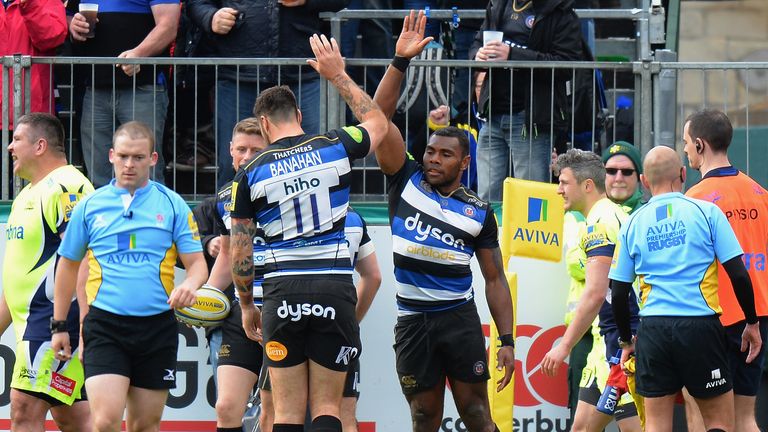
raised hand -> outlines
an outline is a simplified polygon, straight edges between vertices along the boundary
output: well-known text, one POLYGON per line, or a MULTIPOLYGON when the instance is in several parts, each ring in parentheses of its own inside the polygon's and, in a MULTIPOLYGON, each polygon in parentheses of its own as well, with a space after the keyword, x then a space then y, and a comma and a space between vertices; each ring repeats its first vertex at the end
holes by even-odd
POLYGON ((410 59, 420 54, 426 45, 432 41, 433 37, 424 37, 427 20, 424 11, 420 10, 417 15, 415 11, 411 10, 409 15, 405 17, 401 33, 397 41, 395 49, 396 55, 410 59))
POLYGON ((324 35, 320 35, 314 34, 309 40, 312 49, 316 59, 308 59, 307 62, 312 67, 323 77, 328 80, 331 80, 345 71, 344 62, 338 44, 334 38, 329 39, 324 35))

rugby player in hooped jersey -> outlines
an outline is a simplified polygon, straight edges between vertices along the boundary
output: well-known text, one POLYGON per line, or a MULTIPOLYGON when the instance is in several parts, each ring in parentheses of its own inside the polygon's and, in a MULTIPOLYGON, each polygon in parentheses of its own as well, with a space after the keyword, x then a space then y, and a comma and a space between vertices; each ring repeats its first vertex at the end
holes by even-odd
MULTIPOLYGON (((218 365, 213 371, 217 376, 217 394, 215 407, 217 418, 217 432, 242 431, 242 420, 248 399, 257 381, 263 358, 263 350, 259 343, 248 338, 244 331, 240 314, 239 299, 235 299, 231 313, 221 325, 221 342, 217 353, 218 365)), ((209 276, 208 284, 224 290, 232 284, 231 266, 229 253, 230 245, 230 213, 232 194, 232 182, 230 181, 218 190, 216 209, 214 216, 214 232, 221 238, 221 248, 209 276)), ((257 118, 249 117, 238 122, 233 129, 230 145, 233 167, 237 171, 241 165, 252 158, 266 147, 257 118)), ((260 258, 264 257, 263 232, 258 228, 253 247, 254 260, 260 264, 256 267, 252 297, 256 305, 262 305, 262 275, 260 258)))
POLYGON ((240 170, 232 187, 231 242, 233 281, 240 295, 243 325, 249 338, 258 340, 257 328, 261 317, 252 302, 253 264, 253 238, 257 223, 264 229, 266 243, 263 317, 263 336, 266 364, 270 369, 275 409, 274 432, 303 431, 306 403, 309 399, 312 418, 312 430, 342 431, 339 412, 346 371, 361 352, 359 328, 355 315, 356 294, 352 279, 352 265, 344 234, 344 224, 347 211, 352 160, 364 157, 378 146, 387 130, 387 121, 380 109, 348 76, 336 41, 315 35, 309 40, 316 58, 308 63, 336 88, 360 121, 359 125, 329 131, 321 135, 306 135, 301 127, 301 116, 294 94, 285 86, 274 87, 263 91, 256 100, 254 111, 269 147, 240 170))
MULTIPOLYGON (((465 131, 451 127, 438 130, 429 138, 422 165, 407 156, 403 140, 397 127, 390 122, 388 134, 376 152, 378 163, 389 180, 389 212, 392 229, 398 313, 395 335, 396 366, 401 388, 410 406, 413 431, 436 431, 441 423, 446 378, 450 381, 453 397, 464 423, 470 431, 498 431, 491 418, 486 383, 489 378, 484 337, 474 301, 470 260, 476 253, 485 282, 488 306, 501 335, 496 356, 496 367, 505 371, 504 376, 498 383, 497 392, 507 386, 514 370, 513 309, 499 248, 497 223, 492 208, 460 183, 461 174, 469 165, 468 140, 465 131)), ((401 82, 410 59, 420 53, 432 38, 424 38, 425 16, 412 11, 404 20, 403 30, 396 44, 396 55, 378 88, 374 99, 389 118, 394 112, 401 82)))

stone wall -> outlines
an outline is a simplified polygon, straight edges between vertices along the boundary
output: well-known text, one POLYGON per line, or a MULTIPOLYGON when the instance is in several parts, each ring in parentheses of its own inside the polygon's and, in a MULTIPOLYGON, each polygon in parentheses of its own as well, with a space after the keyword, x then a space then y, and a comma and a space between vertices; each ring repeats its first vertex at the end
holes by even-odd
MULTIPOLYGON (((768 61, 768 0, 705 1, 683 1, 681 5, 679 60, 685 62, 711 62, 768 61)), ((749 71, 704 70, 684 71, 678 77, 678 102, 682 104, 680 110, 684 116, 693 110, 706 105, 727 111, 735 124, 745 126, 747 117, 747 106, 750 125, 768 125, 768 69, 749 71), (747 92, 747 82, 750 88, 747 92)))

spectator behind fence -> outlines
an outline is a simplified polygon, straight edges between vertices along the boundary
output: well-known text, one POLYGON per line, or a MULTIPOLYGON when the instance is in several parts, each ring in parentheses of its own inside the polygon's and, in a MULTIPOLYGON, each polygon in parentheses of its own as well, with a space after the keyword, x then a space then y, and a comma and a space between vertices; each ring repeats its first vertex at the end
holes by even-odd
MULTIPOLYGON (((485 200, 500 201, 503 179, 511 174, 516 177, 539 181, 549 181, 549 165, 552 142, 551 129, 556 133, 567 130, 568 121, 566 111, 570 107, 566 93, 566 82, 571 75, 570 70, 560 70, 553 73, 551 69, 515 69, 510 84, 510 70, 496 69, 485 77, 479 99, 479 112, 488 119, 480 132, 478 146, 479 196, 485 200), (509 163, 511 154, 513 167, 511 173, 509 163)), ((488 5, 485 21, 477 35, 469 57, 478 61, 579 61, 583 55, 580 23, 572 7, 574 0, 501 0, 488 5), (487 30, 503 31, 503 42, 495 41, 483 46, 483 33, 487 30)))
POLYGON ((606 195, 612 201, 622 206, 627 213, 631 214, 645 204, 644 195, 640 178, 642 172, 641 156, 639 150, 629 142, 623 141, 617 141, 611 146, 604 150, 602 154, 602 160, 605 166, 606 174, 606 195))
MULTIPOLYGON (((0 10, 0 56, 20 53, 25 55, 40 56, 51 56, 55 54, 55 49, 63 43, 67 34, 64 8, 60 0, 3 0, 3 6, 0 10)), ((51 65, 37 64, 32 66, 31 83, 26 87, 31 89, 30 98, 30 107, 32 112, 54 112, 51 84, 51 65)), ((10 123, 2 126, 1 130, 13 130, 13 80, 12 75, 9 80, 9 95, 11 102, 8 107, 10 123)), ((0 99, 0 111, 4 102, 0 99)), ((0 92, 3 86, 0 82, 0 92)))
MULTIPOLYGON (((117 64, 118 68, 108 65, 96 66, 85 74, 87 81, 81 116, 81 138, 84 161, 94 186, 99 187, 108 183, 112 177, 112 169, 108 157, 113 131, 120 125, 133 120, 144 123, 154 130, 158 160, 153 170, 155 182, 164 183, 164 160, 161 147, 168 102, 164 76, 159 67, 146 65, 142 68, 135 64, 117 64)), ((127 0, 121 1, 87 0, 99 6, 94 38, 86 38, 90 28, 84 16, 78 12, 80 0, 70 0, 67 4, 70 35, 74 41, 73 52, 76 56, 134 58, 145 57, 168 56, 168 48, 176 36, 180 12, 179 0, 127 0)))
MULTIPOLYGON (((169 110, 163 148, 169 159, 166 166, 168 170, 191 171, 198 167, 215 166, 214 101, 215 65, 176 65, 174 79, 175 103, 169 110)), ((206 33, 190 19, 186 3, 182 1, 182 11, 173 53, 173 57, 214 57, 215 55, 210 36, 206 33)))
MULTIPOLYGON (((220 57, 251 58, 313 58, 308 39, 314 33, 320 33, 321 22, 319 12, 340 10, 348 4, 350 0, 285 0, 275 6, 275 2, 263 0, 244 2, 229 0, 188 0, 187 10, 191 20, 211 36, 216 55, 220 57)), ((297 96, 302 116, 302 127, 307 133, 314 134, 319 132, 320 79, 310 68, 293 66, 277 67, 240 66, 219 68, 219 79, 216 86, 217 101, 216 128, 218 179, 217 186, 221 187, 234 177, 231 171, 232 160, 228 151, 231 131, 237 120, 251 115, 256 97, 261 90, 280 84, 288 85, 297 96)))
MULTIPOLYGON (((439 19, 428 20, 425 36, 432 36, 444 46, 447 51, 447 58, 463 60, 470 58, 469 53, 473 43, 475 35, 481 27, 483 20, 477 19, 459 19, 455 17, 448 20, 443 20, 441 27, 439 19)), ((453 70, 455 74, 452 78, 453 89, 451 95, 450 105, 451 109, 450 116, 455 118, 463 113, 464 117, 459 117, 463 123, 468 121, 470 87, 469 86, 469 68, 460 67, 453 70)), ((486 9, 490 0, 404 0, 404 9, 423 9, 428 6, 434 9, 451 9, 457 6, 457 11, 466 10, 486 9)))

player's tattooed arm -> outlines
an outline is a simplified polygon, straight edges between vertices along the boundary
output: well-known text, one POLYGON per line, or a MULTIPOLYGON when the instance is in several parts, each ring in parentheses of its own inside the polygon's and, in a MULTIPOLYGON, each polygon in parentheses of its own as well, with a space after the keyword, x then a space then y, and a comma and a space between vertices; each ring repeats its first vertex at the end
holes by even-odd
POLYGON ((361 122, 366 121, 367 114, 372 111, 379 110, 378 105, 373 101, 369 95, 362 91, 352 79, 345 73, 338 75, 331 80, 332 85, 336 87, 342 97, 348 105, 357 119, 361 122))
POLYGON ((252 219, 231 218, 231 223, 230 250, 232 269, 232 280, 239 293, 249 293, 252 291, 254 276, 253 249, 253 238, 256 232, 256 226, 252 219))

